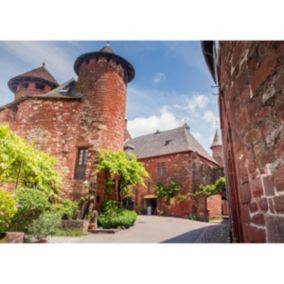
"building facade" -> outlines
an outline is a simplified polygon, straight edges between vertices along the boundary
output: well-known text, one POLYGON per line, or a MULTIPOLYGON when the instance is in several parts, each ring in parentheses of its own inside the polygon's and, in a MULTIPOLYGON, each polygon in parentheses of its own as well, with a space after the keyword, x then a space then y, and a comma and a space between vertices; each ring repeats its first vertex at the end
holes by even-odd
POLYGON ((44 151, 58 159, 57 169, 63 174, 64 186, 61 191, 61 195, 75 199, 79 199, 87 185, 96 189, 99 195, 104 195, 103 184, 98 182, 97 177, 94 173, 94 163, 97 149, 123 150, 126 135, 125 126, 125 118, 127 91, 127 85, 134 77, 135 72, 131 64, 121 57, 115 54, 108 44, 99 51, 85 54, 78 57, 74 65, 75 72, 79 75, 77 81, 72 79, 60 85, 48 71, 44 65, 36 69, 13 78, 8 83, 9 88, 15 95, 15 100, 11 103, 0 108, 0 123, 8 123, 13 131, 27 140, 37 148, 44 151))
POLYGON ((215 182, 222 174, 222 168, 216 160, 214 160, 191 134, 187 125, 178 128, 166 131, 158 131, 152 134, 134 138, 127 141, 125 147, 126 151, 133 151, 144 165, 150 176, 146 183, 146 187, 137 187, 134 196, 134 204, 137 212, 147 214, 160 214, 164 215, 188 218, 190 216, 203 220, 207 220, 214 217, 219 217, 222 215, 221 208, 221 194, 215 195, 208 198, 201 198, 195 199, 190 195, 199 189, 200 185, 206 185, 215 182), (171 184, 171 182, 175 182, 181 186, 181 191, 168 200, 157 197, 155 193, 155 187, 159 184, 167 186, 171 184))
POLYGON ((202 47, 205 58, 210 71, 219 89, 219 103, 224 152, 224 161, 230 207, 234 242, 284 242, 284 63, 284 41, 273 42, 225 41, 223 42, 203 42, 202 47))

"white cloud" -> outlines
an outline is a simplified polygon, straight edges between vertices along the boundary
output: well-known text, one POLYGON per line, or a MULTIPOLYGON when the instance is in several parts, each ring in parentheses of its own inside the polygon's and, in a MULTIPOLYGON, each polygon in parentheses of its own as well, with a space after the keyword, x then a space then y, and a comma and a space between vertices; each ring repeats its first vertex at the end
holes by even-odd
POLYGON ((159 72, 155 74, 152 81, 153 81, 154 84, 159 84, 161 82, 166 80, 166 75, 163 73, 159 72))
POLYGON ((55 74, 64 80, 68 79, 73 76, 74 77, 73 67, 74 59, 67 55, 66 49, 61 48, 58 43, 52 42, 23 41, 17 41, 5 42, 5 41, 1 43, 1 47, 23 62, 34 65, 36 67, 40 66, 45 61, 47 68, 52 72, 57 73, 55 74))
POLYGON ((177 118, 172 112, 168 110, 169 106, 163 106, 160 110, 160 114, 158 115, 154 115, 147 117, 139 117, 129 121, 128 124, 128 129, 132 137, 135 137, 155 132, 156 130, 160 130, 160 131, 172 129, 181 126, 183 123, 183 121, 178 119, 177 118))
POLYGON ((218 124, 219 119, 211 110, 207 110, 203 115, 203 120, 207 123, 211 124, 212 127, 216 128, 216 123, 218 124))
POLYGON ((187 100, 187 102, 186 109, 190 111, 191 112, 195 112, 197 108, 201 109, 204 108, 208 106, 209 101, 208 97, 202 94, 194 94, 191 98, 187 100))

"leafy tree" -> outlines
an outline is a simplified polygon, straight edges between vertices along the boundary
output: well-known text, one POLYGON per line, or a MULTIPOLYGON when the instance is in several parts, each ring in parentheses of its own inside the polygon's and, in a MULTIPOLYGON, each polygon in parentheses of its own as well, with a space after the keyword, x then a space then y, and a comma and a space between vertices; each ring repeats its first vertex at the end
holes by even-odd
POLYGON ((49 196, 54 195, 57 191, 61 184, 61 176, 55 169, 56 159, 51 157, 43 152, 35 149, 24 140, 11 131, 7 125, 0 125, 0 183, 14 183, 16 188, 20 186, 31 188, 35 188, 45 193, 49 196))
POLYGON ((102 150, 98 152, 96 168, 97 172, 103 172, 108 173, 110 177, 106 180, 107 188, 109 190, 109 186, 113 186, 113 182, 112 182, 115 177, 119 177, 119 186, 120 198, 122 199, 129 196, 131 188, 136 185, 144 185, 144 179, 149 176, 142 163, 138 161, 135 155, 128 157, 126 153, 122 151, 118 152, 113 151, 109 150, 102 150))

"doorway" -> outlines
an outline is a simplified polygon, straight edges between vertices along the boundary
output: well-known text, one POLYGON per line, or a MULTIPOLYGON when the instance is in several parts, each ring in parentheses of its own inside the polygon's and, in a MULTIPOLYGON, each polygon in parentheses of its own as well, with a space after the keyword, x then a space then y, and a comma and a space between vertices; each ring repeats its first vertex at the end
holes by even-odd
POLYGON ((157 198, 144 198, 144 214, 149 215, 156 215, 157 209, 156 211, 157 207, 157 198))

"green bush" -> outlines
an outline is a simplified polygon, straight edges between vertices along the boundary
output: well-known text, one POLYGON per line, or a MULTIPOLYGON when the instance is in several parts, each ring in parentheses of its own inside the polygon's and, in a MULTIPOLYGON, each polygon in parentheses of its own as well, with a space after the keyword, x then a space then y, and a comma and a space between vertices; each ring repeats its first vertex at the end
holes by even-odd
POLYGON ((61 219, 68 220, 76 219, 77 216, 79 212, 79 206, 77 202, 72 201, 68 199, 64 199, 59 202, 52 205, 51 207, 51 211, 53 212, 57 212, 60 214, 61 218, 61 219))
POLYGON ((100 213, 105 214, 116 214, 119 209, 119 202, 111 200, 106 200, 108 199, 104 200, 103 201, 101 204, 100 209, 100 213))
POLYGON ((28 226, 35 220, 45 211, 49 208, 50 205, 48 201, 48 197, 42 192, 40 190, 27 188, 23 188, 15 191, 16 196, 16 200, 18 204, 18 209, 17 213, 14 217, 10 229, 13 231, 19 231, 28 232, 28 226))
POLYGON ((122 209, 120 209, 115 212, 110 213, 112 214, 104 213, 100 214, 98 218, 98 222, 100 226, 107 229, 112 228, 128 228, 131 226, 133 226, 137 218, 137 214, 133 211, 122 209))
POLYGON ((11 194, 2 190, 0 190, 0 233, 1 233, 5 232, 8 228, 13 218, 17 211, 16 203, 15 199, 11 196, 11 194))
POLYGON ((36 238, 38 240, 42 240, 46 238, 46 237, 50 235, 54 235, 56 232, 61 223, 61 217, 59 212, 54 212, 48 211, 41 214, 38 219, 32 221, 32 222, 28 227, 28 234, 32 237, 36 238))

